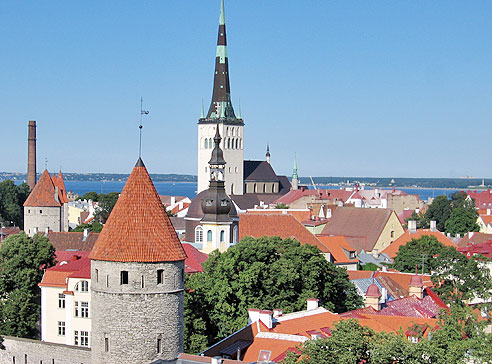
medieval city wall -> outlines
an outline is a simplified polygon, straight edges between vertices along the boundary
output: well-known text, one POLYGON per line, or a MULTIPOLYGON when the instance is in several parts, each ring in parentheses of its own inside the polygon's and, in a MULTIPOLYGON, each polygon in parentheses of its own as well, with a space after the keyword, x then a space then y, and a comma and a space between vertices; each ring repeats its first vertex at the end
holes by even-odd
POLYGON ((91 350, 87 348, 51 343, 28 339, 3 336, 4 340, 3 344, 6 350, 0 350, 0 363, 25 364, 91 364, 91 350))

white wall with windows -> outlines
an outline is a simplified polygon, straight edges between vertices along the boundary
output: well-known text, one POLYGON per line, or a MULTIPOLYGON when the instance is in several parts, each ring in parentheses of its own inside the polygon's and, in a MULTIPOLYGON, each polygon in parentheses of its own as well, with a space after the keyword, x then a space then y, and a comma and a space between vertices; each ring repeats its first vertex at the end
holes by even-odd
POLYGON ((91 325, 91 306, 90 279, 81 278, 67 277, 67 285, 41 286, 41 340, 44 341, 76 346, 90 347, 91 325))

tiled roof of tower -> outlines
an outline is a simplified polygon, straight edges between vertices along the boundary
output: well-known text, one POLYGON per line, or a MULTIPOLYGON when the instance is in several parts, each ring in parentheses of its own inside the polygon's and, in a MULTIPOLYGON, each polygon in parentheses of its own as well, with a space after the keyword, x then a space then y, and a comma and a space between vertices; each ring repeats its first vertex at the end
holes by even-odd
POLYGON ((122 192, 96 242, 90 254, 89 258, 96 260, 127 262, 158 262, 186 260, 186 254, 167 215, 157 192, 140 157, 128 179, 122 192))
POLYGON ((59 207, 63 202, 58 197, 58 202, 55 198, 55 186, 51 177, 47 170, 45 170, 38 181, 30 194, 24 203, 24 206, 28 206, 59 207))

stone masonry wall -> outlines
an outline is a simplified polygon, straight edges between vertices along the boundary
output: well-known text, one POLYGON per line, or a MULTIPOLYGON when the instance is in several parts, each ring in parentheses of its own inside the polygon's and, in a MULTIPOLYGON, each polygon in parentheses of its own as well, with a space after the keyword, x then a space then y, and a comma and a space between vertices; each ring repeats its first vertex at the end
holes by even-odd
POLYGON ((61 207, 40 207, 24 206, 24 230, 30 237, 34 236, 34 228, 37 227, 39 232, 44 233, 47 227, 51 230, 55 232, 60 232, 61 207))
POLYGON ((92 316, 92 364, 118 364, 122 363, 145 364, 159 359, 166 360, 174 360, 183 350, 184 294, 184 262, 144 263, 126 263, 99 261, 93 260, 91 266, 92 316), (128 284, 120 284, 121 270, 128 271, 128 284), (164 270, 163 283, 157 284, 157 270, 164 270))
POLYGON ((3 344, 7 350, 0 350, 0 363, 5 364, 91 364, 91 350, 87 348, 45 342, 34 340, 4 336, 4 340, 3 344))

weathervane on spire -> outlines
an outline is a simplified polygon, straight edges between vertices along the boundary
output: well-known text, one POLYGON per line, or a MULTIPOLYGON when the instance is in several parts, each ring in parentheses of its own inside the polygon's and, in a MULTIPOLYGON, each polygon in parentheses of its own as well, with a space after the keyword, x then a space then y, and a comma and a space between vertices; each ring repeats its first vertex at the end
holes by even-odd
POLYGON ((141 114, 139 129, 139 158, 141 157, 142 141, 143 115, 148 115, 149 113, 149 111, 143 110, 143 97, 141 97, 141 114))

